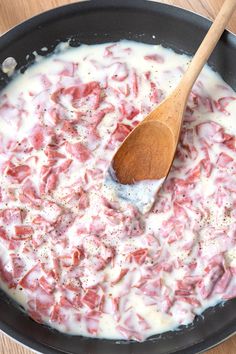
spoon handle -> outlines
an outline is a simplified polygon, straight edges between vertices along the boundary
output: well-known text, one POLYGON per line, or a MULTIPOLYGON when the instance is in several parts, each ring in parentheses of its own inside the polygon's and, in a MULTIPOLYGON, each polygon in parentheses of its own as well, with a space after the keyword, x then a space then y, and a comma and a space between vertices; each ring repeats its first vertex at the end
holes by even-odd
POLYGON ((179 85, 179 87, 182 87, 183 89, 182 93, 186 95, 186 100, 192 87, 203 67, 206 62, 214 49, 226 26, 236 7, 236 0, 225 0, 218 14, 210 28, 201 44, 193 58, 186 72, 179 85))

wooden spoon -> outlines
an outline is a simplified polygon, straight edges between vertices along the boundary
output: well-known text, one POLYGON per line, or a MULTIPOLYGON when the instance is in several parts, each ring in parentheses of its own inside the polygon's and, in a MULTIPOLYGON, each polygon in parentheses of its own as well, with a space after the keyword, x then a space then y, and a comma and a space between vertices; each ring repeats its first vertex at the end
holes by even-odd
POLYGON ((168 97, 154 110, 129 134, 113 157, 112 166, 117 181, 123 184, 132 184, 139 181, 146 180, 154 180, 165 179, 171 167, 174 157, 179 138, 182 122, 187 100, 192 87, 203 67, 216 45, 228 22, 236 7, 236 0, 226 0, 191 62, 185 74, 177 87, 169 97, 168 97))

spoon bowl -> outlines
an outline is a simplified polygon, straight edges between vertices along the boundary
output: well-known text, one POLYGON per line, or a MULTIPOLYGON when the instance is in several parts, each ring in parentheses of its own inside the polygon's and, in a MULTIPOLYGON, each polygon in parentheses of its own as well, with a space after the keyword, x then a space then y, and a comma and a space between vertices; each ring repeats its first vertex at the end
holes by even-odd
POLYGON ((151 179, 152 180, 157 180, 161 179, 167 175, 172 162, 175 150, 175 138, 170 128, 164 123, 160 121, 151 121, 153 120, 144 122, 136 127, 127 139, 123 143, 121 147, 115 156, 113 162, 113 168, 115 171, 116 177, 121 184, 132 184, 139 181, 151 179))

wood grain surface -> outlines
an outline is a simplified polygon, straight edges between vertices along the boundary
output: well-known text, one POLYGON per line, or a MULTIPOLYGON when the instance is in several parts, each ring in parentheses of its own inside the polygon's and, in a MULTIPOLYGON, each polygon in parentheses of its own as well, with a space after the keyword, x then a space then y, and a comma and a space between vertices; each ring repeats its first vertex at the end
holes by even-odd
MULTIPOLYGON (((0 0, 0 34, 1 34, 22 21, 30 17, 39 13, 58 6, 71 3, 75 1, 67 0, 0 0)), ((194 11, 211 19, 214 19, 220 8, 224 0, 159 0, 159 2, 170 4, 185 8, 194 11)), ((0 333, 0 354, 32 354, 33 352, 25 348, 5 335, 0 333)), ((207 354, 236 354, 236 335, 214 348, 207 352, 207 354)), ((236 12, 228 25, 228 29, 235 33, 236 33, 236 12)), ((103 353, 107 354, 111 353, 103 353)))

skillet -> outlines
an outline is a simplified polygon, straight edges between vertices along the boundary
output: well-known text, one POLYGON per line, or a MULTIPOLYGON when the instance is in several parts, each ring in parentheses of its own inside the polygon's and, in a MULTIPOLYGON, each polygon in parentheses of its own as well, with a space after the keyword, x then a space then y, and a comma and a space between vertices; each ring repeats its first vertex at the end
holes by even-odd
MULTIPOLYGON (((58 43, 70 39, 70 46, 77 46, 81 43, 93 44, 119 40, 124 38, 152 44, 160 44, 173 49, 178 53, 193 54, 210 26, 210 21, 193 13, 175 7, 143 0, 93 0, 65 6, 49 11, 32 18, 9 31, 0 38, 0 64, 6 57, 13 56, 18 64, 17 68, 23 71, 34 61, 33 50, 42 55, 49 55, 58 43), (41 47, 47 47, 47 51, 41 51, 41 47)), ((65 353, 76 354, 172 354, 189 354, 198 353, 206 350, 233 334, 236 330, 236 299, 206 310, 202 316, 198 316, 191 325, 181 327, 176 331, 154 336, 142 343, 138 343, 131 341, 118 341, 86 338, 78 336, 70 336, 36 323, 27 316, 17 304, 0 291, 0 329, 17 340, 37 351, 47 354, 65 353)), ((218 71, 226 82, 236 90, 236 37, 232 34, 225 31, 213 54, 210 58, 209 63, 214 70, 218 71)), ((8 83, 9 78, 0 71, 0 90, 8 83)))

